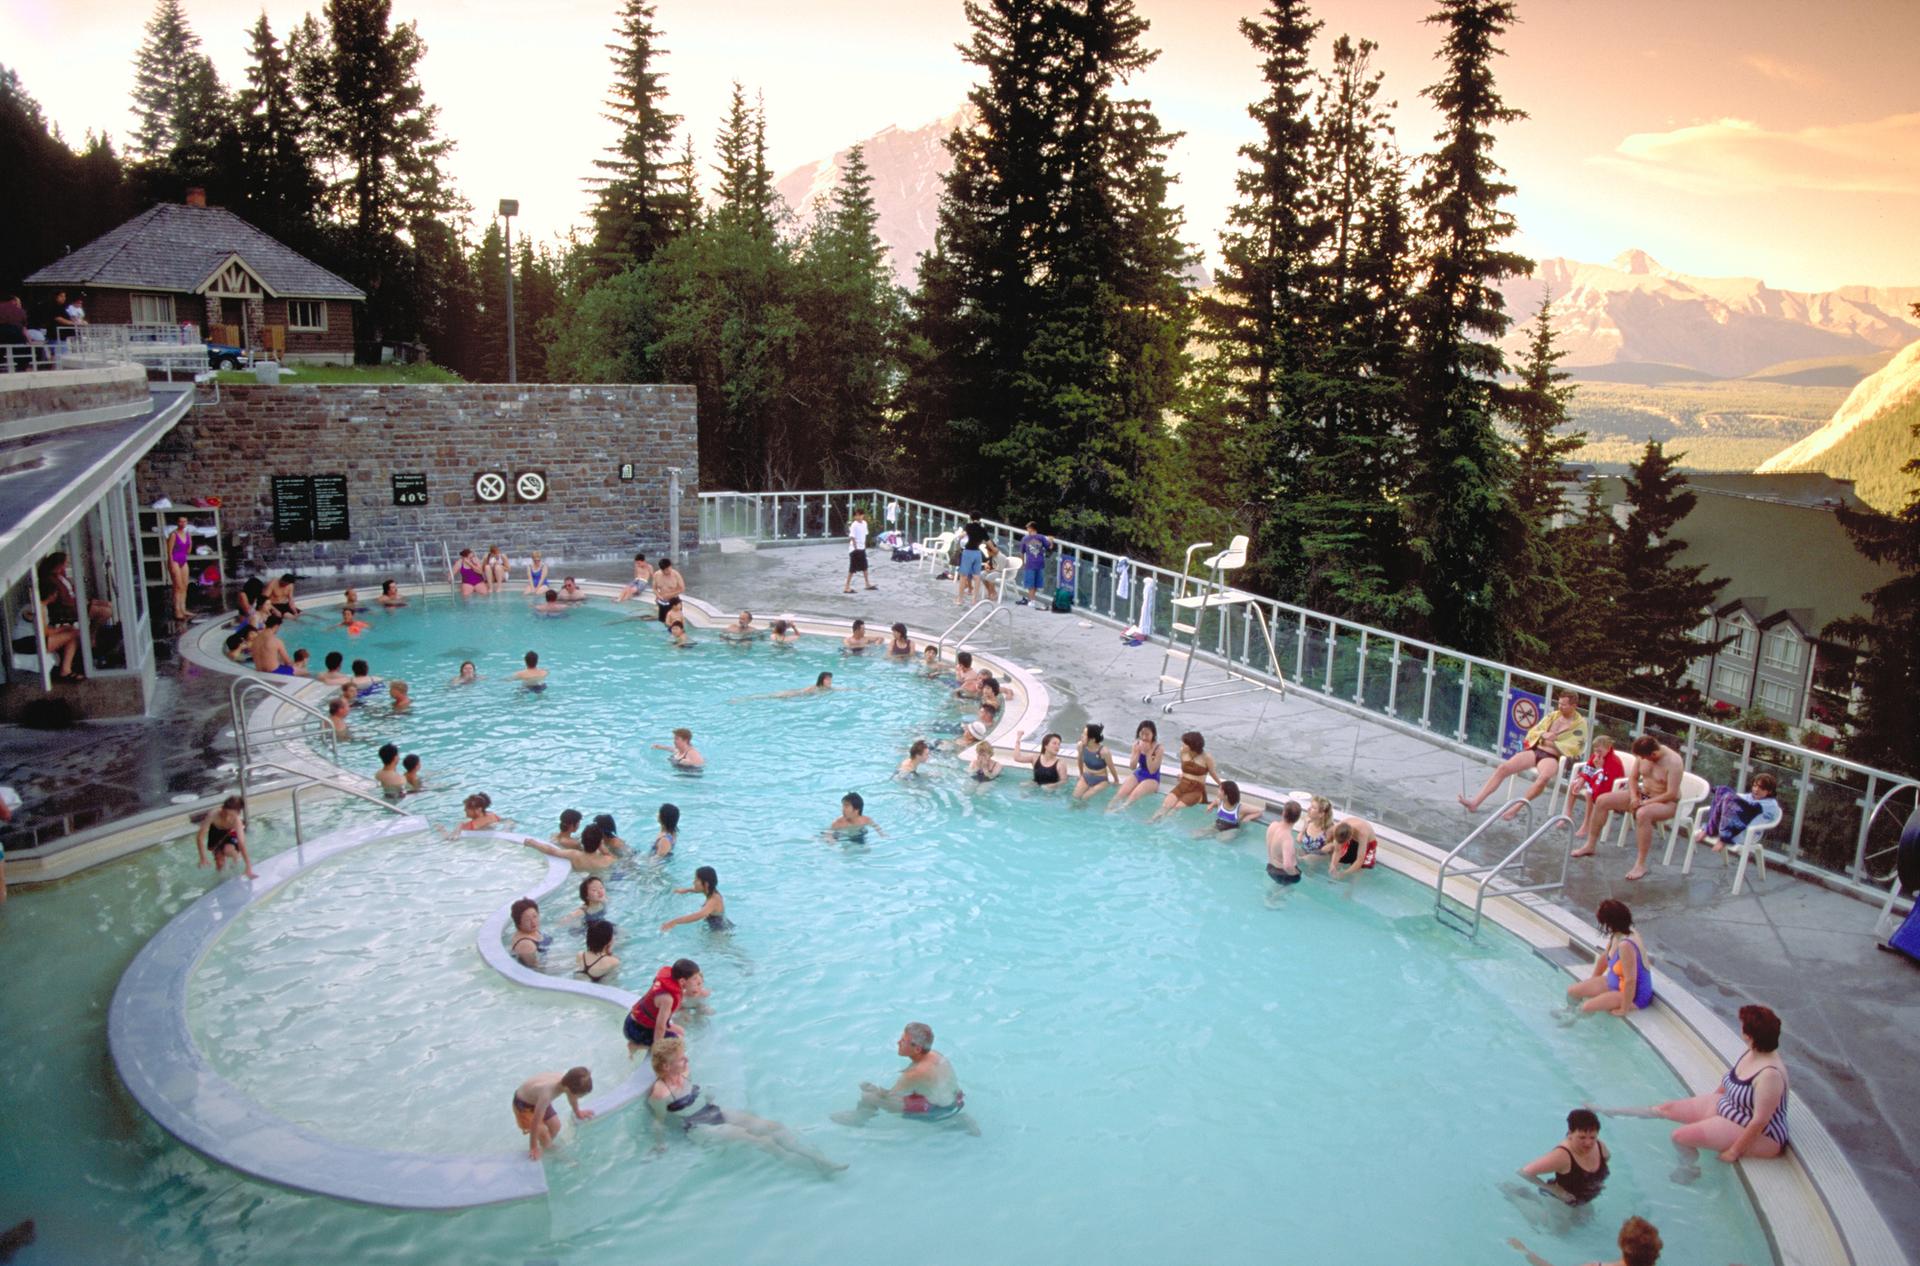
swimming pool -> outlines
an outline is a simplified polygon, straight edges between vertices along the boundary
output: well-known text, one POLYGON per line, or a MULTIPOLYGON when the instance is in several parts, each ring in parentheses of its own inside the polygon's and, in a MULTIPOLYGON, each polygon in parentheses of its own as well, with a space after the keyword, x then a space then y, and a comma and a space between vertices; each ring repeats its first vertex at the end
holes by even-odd
MULTIPOLYGON (((654 1243, 692 1244, 724 1261, 870 1260, 907 1251, 929 1262, 1097 1260, 1503 1261, 1515 1233, 1556 1261, 1598 1257, 1628 1211, 1656 1221, 1675 1260, 1772 1260, 1735 1173, 1713 1166, 1693 1189, 1671 1187, 1665 1130, 1650 1123, 1608 1123, 1616 1175, 1588 1220, 1537 1230, 1495 1185, 1558 1138, 1565 1110, 1584 1099, 1646 1102, 1678 1092, 1677 1082, 1639 1036, 1608 1020, 1562 1030, 1549 1015, 1564 979, 1511 938, 1491 932, 1469 943, 1433 923, 1428 890, 1381 870, 1346 888, 1315 879, 1278 895, 1262 874, 1256 839, 1195 838, 1196 820, 1156 826, 1071 805, 1020 780, 978 789, 954 769, 907 785, 889 779, 908 738, 963 714, 904 667, 827 646, 666 649, 656 624, 619 622, 603 603, 549 623, 505 601, 400 612, 343 645, 416 684, 417 715, 389 718, 376 701, 355 717, 363 772, 381 738, 421 752, 444 788, 410 807, 451 822, 460 793, 478 787, 544 837, 561 807, 614 812, 635 845, 661 799, 683 807, 682 843, 663 868, 636 866, 610 885, 629 986, 682 953, 705 967, 716 1011, 691 1031, 695 1075, 720 1101, 784 1121, 853 1169, 829 1182, 750 1154, 675 1146, 656 1157, 642 1108, 589 1124, 551 1166, 545 1204, 435 1216, 374 1211, 249 1183, 170 1144, 128 1105, 81 1114, 79 1155, 125 1153, 92 1190, 131 1210, 85 1232, 127 1261, 212 1252, 259 1261, 446 1256, 587 1261, 654 1243), (893 1040, 907 1019, 928 1021, 956 1066, 982 1137, 883 1119, 859 1131, 829 1123, 863 1080, 890 1080, 893 1040), (702 863, 718 868, 735 931, 653 930, 693 902, 670 894, 702 863), (852 846, 819 834, 843 790, 859 789, 886 833, 852 846), (702 776, 675 775, 648 744, 688 723, 711 764, 702 776), (829 667, 859 693, 779 701, 728 701, 806 683, 829 667), (523 695, 500 679, 532 645, 555 672, 543 696, 523 695), (461 657, 481 662, 479 685, 442 690, 461 657)), ((46 938, 13 936, 46 971, 77 944, 93 902, 117 912, 133 889, 140 927, 158 926, 137 892, 151 877, 191 887, 191 863, 149 854, 81 877, 24 905, 46 938)), ((451 850, 422 863, 424 891, 354 893, 380 930, 483 899, 451 850)), ((439 1059, 489 1020, 485 997, 454 979, 417 1033, 410 1094, 436 1096, 439 1059)), ((263 974, 286 968, 268 920, 237 927, 263 974)), ((74 1177, 60 1150, 22 1151, 8 1160, 74 1177)), ((257 1027, 222 1040, 270 1042, 284 1017, 264 1002, 257 1027)), ((89 1198, 48 1181, 36 1198, 75 1211, 89 1198)), ((508 901, 530 871, 506 861, 493 900, 508 901)), ((332 1070, 309 1062, 307 1093, 325 1104, 332 1070)), ((503 1108, 488 1122, 504 1150, 517 1138, 503 1108)), ((581 1033, 581 1048, 600 1061, 605 1033, 581 1033)), ((64 1082, 43 1072, 30 1080, 54 1100, 64 1082)), ((34 1024, 27 1046, 51 1052, 49 1032, 34 1024)), ((335 634, 288 639, 322 652, 335 634)))

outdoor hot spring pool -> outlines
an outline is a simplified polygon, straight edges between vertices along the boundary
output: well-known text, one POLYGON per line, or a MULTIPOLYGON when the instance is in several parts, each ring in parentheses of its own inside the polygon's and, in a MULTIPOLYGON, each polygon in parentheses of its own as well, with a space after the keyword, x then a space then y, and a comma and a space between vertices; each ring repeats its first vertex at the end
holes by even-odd
MULTIPOLYGON (((705 969, 714 1011, 689 1027, 693 1074, 720 1102, 784 1122, 850 1170, 827 1180, 750 1150, 657 1141, 639 1104, 569 1131, 548 1164, 549 1199, 445 1214, 393 1212, 295 1193, 245 1178, 174 1143, 118 1087, 104 1041, 105 1002, 132 953, 208 882, 180 840, 9 903, 12 972, 43 987, 0 994, 14 1067, 0 1086, 0 1154, 47 1261, 629 1261, 662 1247, 722 1263, 1098 1263, 1514 1261, 1509 1235, 1558 1263, 1605 1257, 1626 1214, 1655 1221, 1675 1262, 1762 1263, 1774 1258, 1736 1173, 1712 1164, 1694 1187, 1674 1187, 1665 1126, 1609 1121, 1613 1179, 1577 1218, 1542 1198, 1516 1204, 1499 1185, 1561 1137, 1565 1111, 1583 1101, 1654 1102, 1683 1089, 1651 1047, 1611 1017, 1562 1028, 1553 1018, 1565 977, 1493 927, 1471 942, 1433 922, 1430 891, 1382 868, 1339 886, 1318 874, 1281 893, 1265 878, 1258 833, 1203 837, 1200 813, 1152 826, 1042 792, 1019 767, 981 787, 950 762, 908 783, 892 774, 911 738, 954 733, 965 712, 916 669, 818 637, 797 648, 725 646, 707 629, 680 651, 638 610, 597 599, 561 619, 536 618, 513 596, 374 614, 369 631, 350 638, 319 611, 290 627, 289 645, 342 651, 414 686, 414 713, 395 718, 380 697, 356 711, 343 763, 370 775, 384 740, 421 754, 433 789, 407 807, 447 826, 470 790, 544 840, 564 808, 613 813, 626 840, 644 849, 660 802, 682 808, 680 845, 666 864, 626 863, 608 880, 626 989, 681 955, 705 969), (861 1130, 831 1122, 864 1080, 891 1081, 896 1037, 907 1020, 928 1022, 956 1069, 981 1136, 884 1117, 861 1130), (701 864, 717 867, 734 930, 656 929, 698 901, 674 894, 701 864), (844 791, 859 790, 883 831, 855 844, 822 835, 844 791), (676 774, 652 746, 679 724, 694 730, 707 770, 676 774), (748 699, 809 683, 828 668, 847 689, 821 698, 748 699), (528 648, 553 672, 543 694, 508 682, 528 648), (448 685, 463 659, 479 665, 478 684, 448 685)), ((628 1074, 617 1009, 516 986, 482 966, 471 942, 484 914, 539 883, 546 859, 512 843, 423 834, 377 843, 326 860, 235 920, 188 981, 188 1027, 214 1066, 271 1111, 341 1141, 420 1152, 508 1152, 522 1145, 505 1103, 525 1074, 584 1061, 608 1089, 628 1074)), ((562 974, 581 943, 578 924, 558 926, 549 964, 562 974)), ((576 902, 571 882, 542 903, 550 929, 576 902)), ((274 852, 282 815, 266 813, 259 851, 274 852)))

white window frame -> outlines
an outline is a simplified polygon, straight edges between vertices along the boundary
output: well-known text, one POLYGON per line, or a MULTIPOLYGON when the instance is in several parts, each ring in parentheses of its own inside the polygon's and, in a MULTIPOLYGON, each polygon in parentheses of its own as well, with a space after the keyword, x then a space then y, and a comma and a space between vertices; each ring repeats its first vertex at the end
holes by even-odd
POLYGON ((1798 719, 1792 715, 1796 690, 1792 685, 1762 677, 1758 680, 1755 703, 1763 711, 1781 720, 1791 722, 1798 719), (1769 694, 1775 694, 1777 698, 1770 698, 1769 694))
POLYGON ((130 324, 138 325, 172 326, 177 323, 175 297, 170 294, 135 292, 130 295, 130 324), (143 313, 143 305, 154 305, 143 313))
POLYGON ((1763 662, 1768 666, 1785 671, 1797 671, 1801 663, 1801 648, 1802 640, 1791 627, 1781 626, 1768 632, 1762 644, 1763 662))
POLYGON ((1755 627, 1744 615, 1737 615, 1727 620, 1727 627, 1733 638, 1725 652, 1741 659, 1751 661, 1755 654, 1755 627))
POLYGON ((1745 706, 1752 686, 1752 674, 1750 670, 1736 665, 1722 663, 1716 667, 1709 693, 1714 697, 1745 706))
POLYGON ((291 331, 314 332, 327 332, 328 307, 327 301, 322 299, 287 299, 287 328, 291 331), (296 305, 312 304, 318 313, 318 324, 304 324, 295 319, 296 305))

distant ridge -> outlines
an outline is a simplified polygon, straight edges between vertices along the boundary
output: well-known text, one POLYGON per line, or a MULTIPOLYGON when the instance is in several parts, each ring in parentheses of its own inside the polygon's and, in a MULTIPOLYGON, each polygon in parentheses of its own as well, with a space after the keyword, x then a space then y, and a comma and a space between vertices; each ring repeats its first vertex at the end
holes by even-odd
POLYGON ((1857 384, 1826 426, 1774 455, 1756 469, 1757 474, 1812 471, 1854 481, 1861 500, 1891 514, 1903 508, 1912 494, 1914 480, 1900 469, 1905 463, 1920 454, 1920 440, 1913 435, 1914 424, 1920 421, 1920 340, 1901 350, 1880 370, 1857 384))

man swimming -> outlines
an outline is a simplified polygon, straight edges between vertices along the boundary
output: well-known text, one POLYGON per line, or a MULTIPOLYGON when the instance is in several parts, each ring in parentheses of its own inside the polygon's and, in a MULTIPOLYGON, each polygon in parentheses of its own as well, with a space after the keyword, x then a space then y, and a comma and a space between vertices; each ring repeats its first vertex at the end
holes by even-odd
POLYGON ((538 653, 530 650, 524 656, 525 667, 510 675, 512 679, 524 682, 528 689, 541 690, 547 685, 548 670, 540 667, 538 653))
POLYGON ((977 1137, 980 1128, 965 1111, 965 1100, 950 1062, 933 1048, 934 1034, 929 1026, 921 1022, 907 1023, 896 1045, 897 1054, 910 1061, 890 1089, 863 1081, 858 1107, 833 1114, 834 1121, 851 1126, 862 1126, 880 1111, 895 1112, 910 1120, 930 1122, 952 1121, 977 1137))
POLYGON ((842 798, 840 815, 825 828, 828 835, 842 834, 855 839, 864 838, 865 829, 870 828, 883 834, 885 833, 873 819, 865 815, 863 798, 856 792, 849 792, 842 798))

